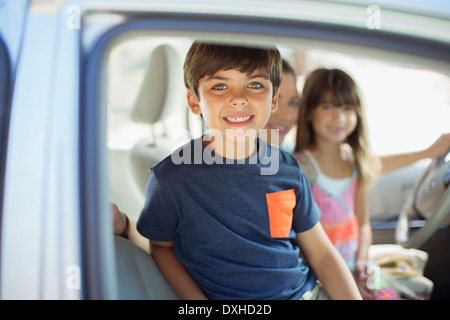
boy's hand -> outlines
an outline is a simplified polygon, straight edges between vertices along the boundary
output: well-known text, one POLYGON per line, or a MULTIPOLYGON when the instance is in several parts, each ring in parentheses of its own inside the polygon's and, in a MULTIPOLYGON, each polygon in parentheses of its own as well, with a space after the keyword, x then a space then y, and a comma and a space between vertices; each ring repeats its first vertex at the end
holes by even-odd
POLYGON ((120 235, 123 231, 125 229, 126 223, 126 218, 124 214, 118 208, 116 204, 112 203, 111 204, 111 213, 113 222, 114 234, 116 235, 120 235))

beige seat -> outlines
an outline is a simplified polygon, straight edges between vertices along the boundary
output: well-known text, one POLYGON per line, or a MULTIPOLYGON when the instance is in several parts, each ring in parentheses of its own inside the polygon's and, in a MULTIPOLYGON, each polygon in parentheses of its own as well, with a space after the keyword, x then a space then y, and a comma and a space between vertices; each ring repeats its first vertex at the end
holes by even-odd
POLYGON ((182 66, 177 53, 174 48, 168 45, 159 45, 152 53, 146 71, 145 77, 139 92, 131 114, 131 120, 135 122, 148 124, 151 135, 146 139, 138 143, 130 150, 129 157, 129 162, 132 175, 139 189, 144 193, 149 175, 149 168, 167 156, 178 146, 176 141, 172 136, 170 130, 175 130, 178 128, 168 128, 166 121, 175 112, 179 112, 180 105, 184 107, 183 99, 185 91, 183 83, 182 70, 182 66))
MULTIPOLYGON (((168 45, 160 45, 153 51, 146 69, 146 73, 130 116, 134 122, 148 124, 151 135, 134 146, 128 153, 125 165, 129 167, 133 181, 140 191, 143 197, 150 172, 149 168, 172 152, 179 142, 171 138, 169 130, 174 128, 165 128, 165 120, 170 117, 171 113, 182 111, 185 90, 183 84, 181 63, 176 51, 168 45)), ((178 299, 178 297, 162 275, 151 256, 128 240, 115 236, 115 251, 119 299, 178 299)), ((142 203, 138 204, 142 209, 142 203)))

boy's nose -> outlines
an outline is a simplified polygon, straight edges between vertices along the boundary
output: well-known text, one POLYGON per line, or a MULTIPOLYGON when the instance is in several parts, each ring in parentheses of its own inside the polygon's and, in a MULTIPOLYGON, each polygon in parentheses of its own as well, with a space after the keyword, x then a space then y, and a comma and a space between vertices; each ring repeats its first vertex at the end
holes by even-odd
POLYGON ((249 103, 248 102, 247 98, 244 93, 240 91, 236 91, 233 95, 231 99, 231 105, 237 107, 241 106, 245 106, 249 103))
POLYGON ((244 97, 236 97, 232 99, 231 104, 233 106, 237 107, 242 106, 246 106, 248 103, 247 99, 244 97))

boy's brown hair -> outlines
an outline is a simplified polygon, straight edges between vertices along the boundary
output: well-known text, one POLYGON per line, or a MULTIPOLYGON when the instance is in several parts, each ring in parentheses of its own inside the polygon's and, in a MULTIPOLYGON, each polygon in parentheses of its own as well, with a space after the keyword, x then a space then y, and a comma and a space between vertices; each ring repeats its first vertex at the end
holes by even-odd
POLYGON ((282 61, 279 51, 275 48, 255 48, 229 45, 194 42, 187 54, 184 66, 184 81, 186 88, 190 89, 199 102, 198 89, 198 81, 203 77, 207 75, 212 75, 221 70, 226 70, 235 69, 243 73, 251 73, 257 69, 262 69, 267 71, 270 80, 273 86, 273 97, 281 84, 282 66, 282 61))

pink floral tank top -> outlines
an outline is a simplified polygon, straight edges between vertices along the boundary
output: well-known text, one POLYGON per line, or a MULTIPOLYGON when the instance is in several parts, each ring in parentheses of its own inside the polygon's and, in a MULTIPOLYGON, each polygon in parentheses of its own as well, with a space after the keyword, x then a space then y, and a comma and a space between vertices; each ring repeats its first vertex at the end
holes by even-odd
POLYGON ((318 164, 310 152, 306 149, 303 155, 299 155, 307 165, 307 169, 310 173, 310 181, 313 197, 321 211, 321 223, 326 233, 346 262, 350 269, 354 269, 356 258, 356 253, 358 248, 359 230, 358 222, 355 213, 355 197, 357 181, 357 173, 355 169, 350 177, 342 179, 334 179, 327 176, 322 173, 318 164), (311 166, 315 169, 316 175, 314 175, 311 166))

